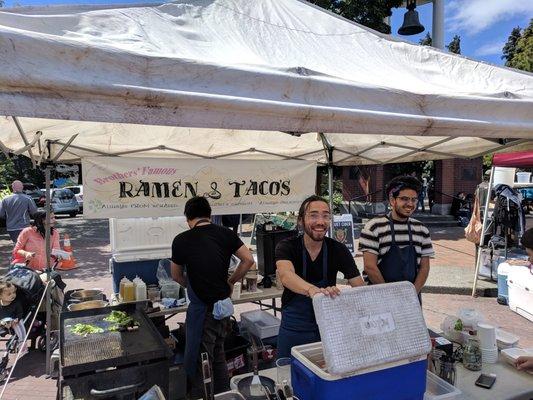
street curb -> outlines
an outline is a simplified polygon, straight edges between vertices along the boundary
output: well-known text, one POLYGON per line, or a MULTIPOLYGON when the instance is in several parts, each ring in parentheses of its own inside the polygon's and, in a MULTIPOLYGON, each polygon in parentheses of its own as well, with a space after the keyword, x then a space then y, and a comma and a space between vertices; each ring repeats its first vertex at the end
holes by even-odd
MULTIPOLYGON (((472 287, 460 287, 438 286, 423 286, 422 293, 442 294, 463 295, 471 295, 472 291, 472 287)), ((497 296, 497 287, 491 288, 481 288, 477 287, 476 290, 476 297, 487 297, 496 298, 497 296)))

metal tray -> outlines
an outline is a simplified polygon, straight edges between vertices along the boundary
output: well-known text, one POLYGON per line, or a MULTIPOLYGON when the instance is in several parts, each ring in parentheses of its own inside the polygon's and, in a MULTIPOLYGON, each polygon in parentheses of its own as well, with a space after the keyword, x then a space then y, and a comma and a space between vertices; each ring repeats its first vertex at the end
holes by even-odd
POLYGON ((172 354, 170 349, 143 310, 136 304, 126 304, 110 307, 67 312, 60 313, 60 357, 61 375, 66 376, 147 361, 170 358, 172 354), (105 331, 101 333, 82 336, 74 334, 69 329, 77 323, 92 324, 106 329, 113 324, 102 320, 114 310, 123 311, 134 318, 140 325, 136 331, 118 332, 105 331))

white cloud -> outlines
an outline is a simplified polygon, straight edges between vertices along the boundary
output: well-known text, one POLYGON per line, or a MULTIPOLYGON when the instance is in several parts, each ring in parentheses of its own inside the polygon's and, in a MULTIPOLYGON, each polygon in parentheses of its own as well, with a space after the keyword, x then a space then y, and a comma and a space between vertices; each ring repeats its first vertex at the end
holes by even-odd
POLYGON ((506 42, 505 40, 498 40, 500 41, 488 43, 480 47, 475 51, 475 55, 478 56, 498 55, 502 55, 502 50, 506 42))
POLYGON ((517 16, 533 17, 533 0, 454 0, 449 2, 445 3, 447 17, 446 22, 447 30, 451 32, 463 31, 468 34, 475 34, 486 29, 492 25, 502 20, 517 16))

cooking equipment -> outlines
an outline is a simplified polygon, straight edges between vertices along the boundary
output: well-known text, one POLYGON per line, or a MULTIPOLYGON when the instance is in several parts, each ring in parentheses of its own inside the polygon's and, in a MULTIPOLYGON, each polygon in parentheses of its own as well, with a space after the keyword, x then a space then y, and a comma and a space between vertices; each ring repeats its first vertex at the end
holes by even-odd
POLYGON ((205 352, 201 354, 201 363, 203 380, 204 390, 204 400, 214 400, 213 386, 211 374, 211 370, 208 355, 209 354, 205 352))
POLYGON ((108 304, 108 302, 101 300, 93 300, 89 301, 86 301, 78 303, 73 303, 67 306, 68 311, 74 311, 85 310, 89 309, 106 307, 108 304))
POLYGON ((73 302, 83 302, 93 300, 103 300, 103 294, 101 290, 94 289, 91 289, 87 290, 79 290, 75 291, 70 294, 70 301, 73 302))
POLYGON ((122 304, 116 306, 60 313, 60 393, 64 397, 66 392, 71 391, 75 399, 94 400, 107 398, 136 399, 154 385, 158 385, 168 398, 168 373, 169 361, 172 353, 144 311, 135 304, 122 304), (139 325, 137 330, 121 332, 107 330, 114 323, 103 321, 114 310, 123 311, 133 318, 139 325), (105 332, 80 336, 71 332, 71 328, 78 323, 95 325, 103 328, 105 332))

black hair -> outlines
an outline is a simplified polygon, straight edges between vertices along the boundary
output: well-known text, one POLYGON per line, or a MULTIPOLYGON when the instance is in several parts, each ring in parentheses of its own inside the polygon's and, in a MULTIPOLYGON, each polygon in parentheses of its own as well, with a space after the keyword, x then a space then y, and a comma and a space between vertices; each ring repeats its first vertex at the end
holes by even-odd
POLYGON ((386 193, 387 200, 390 196, 397 197, 402 190, 409 189, 413 190, 419 193, 422 187, 422 185, 418 179, 411 176, 406 175, 400 176, 394 178, 387 184, 386 189, 386 193))
POLYGON ((310 203, 317 201, 319 201, 323 202, 328 205, 328 209, 329 208, 329 204, 327 200, 317 195, 312 195, 305 199, 302 203, 299 209, 298 216, 298 220, 299 222, 303 221, 305 213, 306 212, 308 208, 310 203))
MULTIPOLYGON (((39 234, 44 238, 45 238, 45 228, 46 212, 40 211, 39 211, 34 214, 33 215, 33 225, 36 229, 39 234)), ((52 235, 54 231, 54 227, 50 227, 50 234, 52 235)))
POLYGON ((525 232, 521 239, 521 242, 524 247, 528 248, 533 250, 533 228, 531 228, 526 231, 525 232))
POLYGON ((188 221, 193 220, 196 218, 211 218, 211 209, 210 205, 208 201, 205 197, 199 196, 195 196, 187 201, 185 205, 184 213, 188 221))

